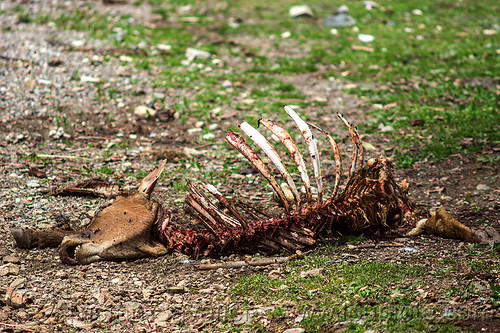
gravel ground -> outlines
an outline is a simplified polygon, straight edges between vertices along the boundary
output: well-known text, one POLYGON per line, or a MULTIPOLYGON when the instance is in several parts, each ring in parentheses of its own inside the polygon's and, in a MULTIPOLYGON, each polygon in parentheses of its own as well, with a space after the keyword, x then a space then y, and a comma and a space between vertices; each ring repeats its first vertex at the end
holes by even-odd
MULTIPOLYGON (((0 15, 0 181, 0 259, 0 293, 10 297, 11 301, 0 300, 0 322, 4 323, 0 331, 11 332, 31 331, 40 332, 85 330, 89 332, 111 331, 156 332, 184 332, 224 330, 224 322, 231 313, 241 314, 240 303, 230 297, 229 291, 238 278, 257 270, 268 272, 287 269, 279 266, 236 270, 197 271, 180 255, 118 263, 106 262, 74 267, 62 265, 56 249, 19 250, 14 245, 8 229, 13 226, 49 228, 57 224, 56 217, 64 216, 75 228, 89 222, 93 211, 104 199, 48 196, 43 194, 47 189, 87 178, 81 170, 95 171, 105 167, 116 171, 106 179, 122 184, 127 191, 138 185, 134 172, 151 170, 166 148, 178 153, 167 165, 167 173, 177 168, 185 147, 203 150, 200 160, 207 167, 222 167, 216 158, 231 152, 214 152, 185 132, 198 121, 188 117, 183 125, 166 110, 162 110, 164 117, 153 121, 138 118, 132 113, 137 105, 151 105, 156 92, 174 100, 197 92, 184 90, 157 91, 152 87, 156 73, 142 71, 120 60, 120 55, 137 50, 113 50, 114 56, 107 56, 112 47, 81 32, 60 30, 53 25, 22 22, 15 13, 9 12, 17 2, 3 1, 0 6, 8 14, 0 15), (121 98, 103 99, 101 91, 112 89, 119 91, 121 98), (31 171, 35 168, 42 169, 47 178, 35 177, 31 171), (51 163, 42 163, 36 156, 52 155, 51 163), (120 145, 131 140, 130 146, 120 145)), ((398 177, 410 179, 412 197, 422 209, 429 210, 444 204, 465 223, 473 227, 478 220, 500 222, 498 166, 483 165, 471 158, 457 155, 443 162, 424 162, 409 169, 398 171, 398 177), (464 193, 473 193, 469 201, 463 201, 464 193), (489 189, 476 190, 477 184, 485 184, 489 189)), ((308 98, 325 98, 329 108, 340 111, 359 122, 365 119, 363 101, 345 94, 339 89, 344 83, 308 75, 281 78, 299 87, 308 98)), ((447 286, 437 285, 434 292, 435 306, 456 311, 469 311, 470 315, 497 324, 498 314, 488 301, 488 288, 468 302, 458 300, 444 304, 439 289, 447 286)), ((401 240, 407 245, 419 249, 415 255, 436 252, 437 257, 445 256, 454 248, 459 259, 466 260, 461 242, 432 237, 401 240)), ((351 260, 371 258, 385 262, 406 262, 410 254, 395 248, 362 249, 345 247, 343 252, 330 254, 333 260, 344 260, 346 254, 352 255, 351 260)), ((123 3, 111 5, 93 2, 95 12, 113 15, 128 13, 138 22, 149 22, 156 19, 147 5, 133 6, 123 3)), ((85 3, 77 1, 26 1, 30 14, 71 12, 85 3)), ((177 179, 167 179, 157 187, 157 197, 176 214, 183 216, 178 204, 184 196, 168 186, 177 179)), ((315 114, 308 108, 305 112, 321 124, 331 124, 332 114, 315 114)), ((223 127, 239 121, 234 118, 215 121, 221 127, 213 132, 220 138, 224 135, 223 127)), ((367 136, 378 149, 373 154, 388 152, 383 139, 367 136)), ((472 282, 485 284, 492 278, 460 272, 472 282)), ((235 177, 233 186, 241 193, 255 191, 255 185, 242 185, 235 177)), ((266 312, 256 307, 252 312, 255 318, 266 312)), ((271 324, 270 330, 284 330, 279 324, 271 324)), ((289 309, 290 317, 300 315, 295 309, 289 309)), ((498 263, 492 258, 484 258, 493 264, 498 263)), ((262 41, 244 41, 251 45, 262 41)))

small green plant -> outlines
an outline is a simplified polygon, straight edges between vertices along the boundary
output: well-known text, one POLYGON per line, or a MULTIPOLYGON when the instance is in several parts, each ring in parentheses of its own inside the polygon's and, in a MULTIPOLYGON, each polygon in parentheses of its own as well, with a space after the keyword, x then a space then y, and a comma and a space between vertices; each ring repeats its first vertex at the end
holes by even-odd
POLYGON ((186 182, 174 182, 172 186, 176 191, 179 191, 186 192, 188 189, 186 182))
POLYGON ((115 170, 111 168, 107 167, 103 167, 97 170, 99 174, 100 173, 103 174, 110 175, 115 173, 115 170))
POLYGON ((489 285, 491 289, 491 293, 490 296, 493 306, 496 307, 500 306, 500 285, 492 281, 489 281, 489 285))

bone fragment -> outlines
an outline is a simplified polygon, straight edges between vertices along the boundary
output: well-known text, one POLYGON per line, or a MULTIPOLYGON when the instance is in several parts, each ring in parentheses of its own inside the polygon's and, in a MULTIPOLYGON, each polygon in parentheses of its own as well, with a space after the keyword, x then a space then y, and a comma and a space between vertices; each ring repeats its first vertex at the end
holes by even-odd
POLYGON ((242 122, 239 126, 249 137, 271 160, 287 183, 294 197, 294 200, 297 206, 301 200, 294 182, 288 170, 287 170, 278 154, 265 137, 257 130, 246 122, 242 122))
POLYGON ((297 254, 286 257, 274 257, 258 259, 243 261, 237 261, 225 262, 210 264, 205 264, 195 265, 194 267, 199 270, 215 270, 221 268, 225 269, 234 268, 239 268, 247 266, 266 266, 274 264, 277 264, 292 260, 303 258, 302 252, 297 254))
POLYGON ((309 126, 305 121, 301 119, 295 111, 289 106, 285 105, 284 109, 287 113, 293 120, 299 128, 302 134, 307 145, 312 162, 313 169, 315 178, 317 183, 318 195, 318 202, 322 201, 322 194, 323 190, 322 185, 322 179, 320 165, 319 156, 316 139, 314 138, 309 126))
POLYGON ((191 207, 194 211, 189 211, 190 215, 191 215, 201 222, 209 231, 221 241, 220 237, 215 228, 217 223, 214 219, 194 197, 190 194, 185 197, 185 203, 191 207))
POLYGON ((426 220, 420 220, 415 228, 410 231, 407 235, 410 236, 418 235, 423 233, 431 235, 435 235, 446 238, 462 240, 470 242, 475 242, 471 229, 461 223, 457 220, 442 207, 437 210, 435 215, 426 220))
POLYGON ((114 198, 120 194, 120 186, 116 184, 111 184, 107 182, 97 179, 88 179, 90 180, 85 180, 74 185, 61 188, 52 188, 46 193, 49 195, 61 195, 92 196, 108 198, 114 198))

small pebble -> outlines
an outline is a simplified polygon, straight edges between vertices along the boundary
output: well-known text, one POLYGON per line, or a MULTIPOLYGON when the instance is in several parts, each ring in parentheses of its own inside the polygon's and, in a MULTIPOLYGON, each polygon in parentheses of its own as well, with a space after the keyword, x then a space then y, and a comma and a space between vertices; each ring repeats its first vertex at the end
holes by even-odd
POLYGON ((33 180, 29 180, 26 184, 27 187, 36 188, 40 187, 41 185, 40 186, 40 181, 35 179, 31 179, 33 180))
POLYGON ((490 189, 490 187, 485 184, 479 184, 476 186, 476 190, 481 191, 489 191, 490 189))
POLYGON ((189 59, 205 59, 209 58, 211 54, 208 52, 192 48, 187 48, 185 54, 185 56, 189 59))
POLYGON ((153 109, 143 105, 142 105, 135 108, 134 113, 137 117, 142 118, 146 118, 153 117, 156 115, 157 111, 153 109))
POLYGON ((394 132, 394 128, 392 126, 388 125, 384 126, 380 128, 380 132, 384 133, 393 132, 394 132))

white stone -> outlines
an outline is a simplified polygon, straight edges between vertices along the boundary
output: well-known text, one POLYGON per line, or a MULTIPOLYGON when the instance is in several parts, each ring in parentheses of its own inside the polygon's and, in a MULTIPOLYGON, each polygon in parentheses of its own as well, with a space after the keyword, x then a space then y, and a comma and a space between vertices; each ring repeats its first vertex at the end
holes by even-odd
POLYGON ((80 77, 80 81, 83 82, 90 82, 94 83, 102 81, 101 80, 101 79, 94 77, 84 75, 80 77))
POLYGON ((287 329, 282 332, 283 333, 301 333, 305 332, 305 329, 303 328, 289 328, 291 329, 287 329))
POLYGON ((377 7, 379 6, 378 3, 377 3, 373 1, 367 0, 368 1, 363 1, 363 4, 367 10, 372 10, 372 9, 377 7))
POLYGON ((156 46, 158 50, 166 52, 171 50, 172 48, 172 46, 168 44, 159 44, 156 46))
POLYGON ((119 58, 121 61, 126 62, 132 62, 133 60, 133 58, 129 56, 123 55, 122 54, 119 58))
POLYGON ((82 47, 85 43, 85 41, 83 40, 75 40, 71 41, 71 46, 76 47, 82 47))
POLYGON ((298 5, 290 7, 289 12, 289 16, 294 17, 307 16, 311 16, 313 15, 312 11, 310 7, 306 5, 298 5))
POLYGON ((144 118, 153 117, 156 115, 157 111, 153 109, 143 105, 139 105, 141 106, 136 107, 134 111, 134 113, 137 117, 144 118))
POLYGON ((208 52, 192 48, 187 48, 185 54, 188 59, 205 59, 209 58, 211 54, 208 52))
POLYGON ((394 132, 394 128, 392 126, 388 125, 381 127, 380 130, 382 133, 394 132))
POLYGON ((348 13, 349 11, 349 9, 347 5, 341 5, 341 6, 337 8, 337 12, 340 13, 348 13))
POLYGON ((375 37, 371 35, 367 34, 358 34, 358 39, 362 42, 366 43, 370 43, 374 41, 375 37))
POLYGON ((26 186, 33 188, 41 187, 40 186, 40 181, 35 179, 31 179, 33 180, 29 180, 26 184, 26 186))
POLYGON ((194 134, 197 133, 202 132, 202 129, 200 128, 191 128, 186 131, 190 134, 194 134))

